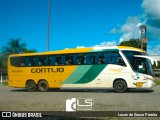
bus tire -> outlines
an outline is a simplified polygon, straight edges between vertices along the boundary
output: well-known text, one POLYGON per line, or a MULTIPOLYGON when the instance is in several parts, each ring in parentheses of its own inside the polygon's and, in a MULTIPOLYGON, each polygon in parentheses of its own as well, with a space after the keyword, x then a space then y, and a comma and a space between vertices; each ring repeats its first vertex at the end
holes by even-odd
POLYGON ((48 87, 49 89, 47 81, 43 80, 39 82, 38 85, 38 90, 42 92, 44 92, 48 91, 48 87))
POLYGON ((37 90, 37 86, 35 82, 32 80, 33 81, 28 81, 27 84, 27 90, 30 92, 35 92, 37 90))
POLYGON ((127 85, 125 81, 121 80, 118 80, 114 82, 114 90, 119 93, 125 92, 127 89, 127 85))

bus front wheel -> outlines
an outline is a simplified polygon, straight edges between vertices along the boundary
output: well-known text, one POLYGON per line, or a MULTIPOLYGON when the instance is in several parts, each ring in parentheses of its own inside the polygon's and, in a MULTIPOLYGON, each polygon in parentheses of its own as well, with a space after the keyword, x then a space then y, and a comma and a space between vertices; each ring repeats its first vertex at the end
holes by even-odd
POLYGON ((28 81, 27 84, 27 88, 29 92, 33 92, 36 91, 37 87, 35 82, 33 81, 28 81))
POLYGON ((125 81, 121 80, 116 80, 118 81, 114 82, 114 87, 115 91, 121 93, 126 91, 127 90, 127 86, 125 81))
POLYGON ((42 80, 42 82, 41 80, 38 84, 38 90, 42 92, 44 92, 48 91, 48 85, 47 81, 42 80))

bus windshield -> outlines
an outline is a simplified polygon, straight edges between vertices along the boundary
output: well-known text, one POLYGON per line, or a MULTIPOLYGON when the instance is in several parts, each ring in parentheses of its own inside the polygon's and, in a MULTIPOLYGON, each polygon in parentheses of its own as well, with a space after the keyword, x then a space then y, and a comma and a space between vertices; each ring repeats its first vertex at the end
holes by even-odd
POLYGON ((154 76, 154 71, 153 73, 152 65, 150 60, 146 58, 136 57, 132 58, 135 60, 133 61, 134 63, 132 66, 135 71, 140 73, 147 74, 153 76, 154 76))
POLYGON ((155 61, 151 58, 145 53, 140 52, 136 51, 122 51, 124 55, 125 55, 132 67, 134 71, 141 73, 146 74, 153 76, 154 76, 154 71, 153 73, 152 65, 154 62, 155 61), (152 64, 151 62, 152 59, 152 64))

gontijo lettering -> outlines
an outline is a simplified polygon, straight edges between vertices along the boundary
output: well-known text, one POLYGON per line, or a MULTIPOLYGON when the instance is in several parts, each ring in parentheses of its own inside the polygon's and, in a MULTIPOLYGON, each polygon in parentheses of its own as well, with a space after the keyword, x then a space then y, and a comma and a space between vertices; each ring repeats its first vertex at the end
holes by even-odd
POLYGON ((62 67, 58 68, 33 68, 31 69, 31 73, 51 73, 64 72, 64 68, 62 67))

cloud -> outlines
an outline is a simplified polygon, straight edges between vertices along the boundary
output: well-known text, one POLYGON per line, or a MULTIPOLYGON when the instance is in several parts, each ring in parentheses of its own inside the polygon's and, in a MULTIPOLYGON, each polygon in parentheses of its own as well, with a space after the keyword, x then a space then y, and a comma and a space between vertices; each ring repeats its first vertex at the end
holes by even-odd
POLYGON ((119 39, 119 43, 123 41, 125 41, 133 38, 138 39, 140 38, 140 28, 138 28, 142 25, 146 25, 147 27, 147 37, 149 41, 151 41, 156 40, 156 41, 160 40, 160 0, 143 0, 142 4, 141 5, 144 11, 144 12, 141 16, 130 16, 126 19, 125 23, 120 26, 115 27, 109 32, 112 34, 122 34, 119 39))
POLYGON ((160 21, 160 0, 143 0, 143 1, 142 5, 141 5, 144 10, 144 12, 146 16, 152 19, 159 19, 160 21))
POLYGON ((142 22, 139 22, 136 27, 140 27, 141 25, 145 25, 148 20, 148 18, 144 18, 146 19, 142 22))
POLYGON ((137 26, 140 22, 140 17, 138 16, 132 16, 134 17, 129 16, 126 20, 125 24, 124 24, 120 27, 114 28, 109 32, 112 33, 120 33, 133 32, 136 28, 137 30, 137 26))
POLYGON ((85 48, 85 46, 78 46, 75 48, 85 48))
MULTIPOLYGON (((138 39, 140 38, 140 28, 138 28, 142 25, 146 25, 147 27, 147 37, 150 42, 159 41, 160 39, 160 0, 143 0, 141 7, 143 8, 144 12, 141 16, 137 15, 133 16, 129 16, 126 19, 125 23, 121 25, 117 25, 116 27, 113 27, 109 33, 112 34, 121 34, 120 38, 119 39, 119 43, 123 41, 125 41, 133 38, 138 39)), ((149 46, 148 44, 148 53, 153 55, 158 54, 160 54, 160 45, 155 45, 149 46)), ((90 47, 98 47, 113 46, 117 45, 116 41, 109 41, 107 42, 103 42, 97 45, 96 45, 90 47)), ((76 46, 79 48, 86 47, 84 46, 76 46)))
POLYGON ((155 47, 147 46, 151 49, 148 50, 148 54, 151 55, 160 55, 160 45, 156 45, 155 47))
POLYGON ((120 43, 123 41, 129 40, 133 37, 133 33, 131 32, 127 32, 129 33, 125 33, 120 37, 119 42, 120 43))
POLYGON ((130 40, 132 38, 136 38, 136 39, 140 37, 139 28, 139 26, 145 23, 146 23, 147 19, 146 19, 142 22, 140 22, 140 17, 138 16, 129 16, 126 20, 126 21, 123 25, 119 26, 116 27, 118 28, 114 28, 109 32, 112 34, 116 34, 116 33, 120 34, 118 33, 122 34, 120 38, 119 39, 119 43, 123 41, 130 40))
POLYGON ((148 35, 146 36, 150 37, 147 39, 152 40, 160 40, 160 33, 159 35, 160 31, 160 0, 143 0, 143 1, 142 5, 141 5, 144 10, 144 14, 147 19, 146 26, 147 24, 147 33, 148 35))
POLYGON ((116 27, 118 28, 113 28, 110 32, 111 34, 120 33, 122 34, 120 38, 119 39, 119 43, 123 41, 126 41, 131 39, 132 38, 136 38, 136 39, 140 37, 139 28, 139 26, 145 23, 146 23, 147 19, 146 19, 142 22, 140 22, 140 17, 138 16, 129 16, 126 20, 126 21, 123 25, 116 27))
POLYGON ((148 19, 146 24, 154 27, 160 28, 160 19, 152 19, 150 18, 148 19))
POLYGON ((110 41, 106 42, 103 42, 97 45, 91 46, 94 47, 103 47, 112 46, 116 46, 117 45, 116 41, 110 41))
POLYGON ((149 40, 151 41, 156 40, 154 41, 160 40, 160 28, 148 25, 147 27, 147 31, 148 35, 147 35, 149 40))
POLYGON ((124 33, 127 32, 133 32, 137 27, 136 28, 137 24, 141 23, 140 22, 140 17, 136 16, 131 17, 130 15, 127 19, 125 24, 121 26, 120 32, 124 33))
MULTIPOLYGON (((104 47, 113 46, 117 46, 117 45, 116 41, 106 41, 108 42, 103 42, 99 44, 91 46, 87 46, 90 47, 104 47)), ((85 46, 78 46, 75 48, 85 48, 85 46)))
POLYGON ((112 33, 110 34, 119 33, 117 29, 115 28, 114 28, 109 32, 112 33))

